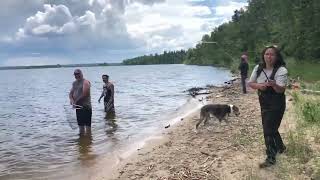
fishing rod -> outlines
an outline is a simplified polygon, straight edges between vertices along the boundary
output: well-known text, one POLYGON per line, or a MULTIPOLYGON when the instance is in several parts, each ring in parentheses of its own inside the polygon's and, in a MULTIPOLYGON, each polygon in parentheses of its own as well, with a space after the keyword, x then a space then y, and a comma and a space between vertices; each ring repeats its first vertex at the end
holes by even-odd
MULTIPOLYGON (((230 57, 228 58, 230 58, 234 61, 236 61, 236 59, 229 53, 225 50, 226 49, 222 47, 223 52, 228 56, 230 57)), ((201 41, 201 43, 206 44, 213 44, 220 45, 218 42, 214 41, 201 41)))

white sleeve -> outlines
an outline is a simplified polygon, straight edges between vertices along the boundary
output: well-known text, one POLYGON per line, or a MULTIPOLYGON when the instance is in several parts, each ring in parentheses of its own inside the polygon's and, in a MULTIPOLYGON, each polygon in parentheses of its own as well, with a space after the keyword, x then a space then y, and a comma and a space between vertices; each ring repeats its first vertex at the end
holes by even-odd
POLYGON ((280 67, 276 73, 275 76, 274 80, 275 79, 277 85, 284 87, 287 85, 288 77, 288 72, 286 68, 284 67, 280 67))
POLYGON ((257 75, 258 65, 256 65, 253 70, 251 74, 250 78, 248 82, 256 82, 257 80, 257 75))

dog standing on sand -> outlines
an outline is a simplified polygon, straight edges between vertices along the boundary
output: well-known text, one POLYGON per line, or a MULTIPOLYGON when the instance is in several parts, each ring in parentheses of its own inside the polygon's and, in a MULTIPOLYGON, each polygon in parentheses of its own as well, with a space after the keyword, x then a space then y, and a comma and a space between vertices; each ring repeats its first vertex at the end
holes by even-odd
POLYGON ((227 123, 227 119, 226 118, 232 113, 236 115, 237 116, 240 114, 239 109, 238 107, 234 105, 220 104, 207 104, 202 107, 200 111, 200 118, 197 124, 196 125, 196 130, 203 120, 205 125, 207 122, 210 118, 211 120, 211 115, 217 118, 219 121, 220 122, 224 119, 227 123))

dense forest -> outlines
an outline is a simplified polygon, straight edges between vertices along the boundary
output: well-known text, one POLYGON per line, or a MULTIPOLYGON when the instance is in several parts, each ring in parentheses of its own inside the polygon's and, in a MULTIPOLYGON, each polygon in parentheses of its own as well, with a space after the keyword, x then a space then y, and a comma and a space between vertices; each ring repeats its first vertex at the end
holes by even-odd
POLYGON ((158 64, 182 64, 184 60, 186 55, 186 51, 182 50, 180 51, 170 51, 168 52, 164 51, 164 53, 159 55, 157 54, 153 54, 146 56, 142 56, 131 59, 125 60, 124 59, 123 64, 128 65, 139 65, 158 64))
POLYGON ((204 35, 201 42, 194 48, 187 50, 186 54, 183 52, 171 52, 170 56, 167 54, 146 56, 140 57, 125 61, 128 64, 164 64, 168 62, 173 62, 172 57, 180 57, 173 54, 178 53, 184 60, 175 60, 174 62, 179 63, 205 65, 215 65, 231 67, 238 65, 240 53, 247 52, 249 56, 251 64, 260 60, 260 53, 265 46, 272 45, 277 45, 285 56, 297 61, 320 62, 320 0, 248 0, 248 6, 244 9, 240 9, 235 11, 231 21, 223 24, 216 28, 209 34, 204 35))

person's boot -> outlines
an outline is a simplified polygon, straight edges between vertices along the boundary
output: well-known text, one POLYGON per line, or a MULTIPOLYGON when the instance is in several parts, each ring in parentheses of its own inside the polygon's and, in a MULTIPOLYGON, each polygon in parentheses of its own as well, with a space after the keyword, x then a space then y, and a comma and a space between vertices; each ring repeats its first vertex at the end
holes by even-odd
POLYGON ((267 157, 265 161, 264 162, 259 164, 259 168, 266 168, 272 166, 276 163, 276 161, 275 157, 267 157))
POLYGON ((279 133, 280 132, 276 133, 274 137, 277 149, 277 152, 280 154, 284 153, 286 150, 286 146, 285 146, 279 133))
POLYGON ((287 149, 286 146, 283 145, 282 147, 278 149, 278 153, 280 154, 285 153, 287 149))
POLYGON ((264 168, 269 167, 275 164, 276 162, 275 155, 276 157, 277 149, 276 144, 274 136, 266 135, 264 136, 265 140, 266 150, 267 157, 265 161, 263 163, 259 164, 260 169, 261 168, 264 168))
POLYGON ((266 152, 267 156, 270 157, 275 157, 278 150, 277 148, 276 141, 276 140, 275 136, 270 136, 271 135, 263 137, 265 138, 266 152))

